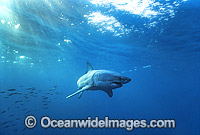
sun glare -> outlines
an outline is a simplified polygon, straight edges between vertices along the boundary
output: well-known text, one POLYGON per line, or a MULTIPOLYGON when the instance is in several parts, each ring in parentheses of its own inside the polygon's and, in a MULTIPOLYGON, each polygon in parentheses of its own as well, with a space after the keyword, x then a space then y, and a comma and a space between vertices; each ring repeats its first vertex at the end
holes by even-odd
POLYGON ((6 0, 0 0, 0 18, 1 24, 5 26, 6 25, 8 27, 18 29, 20 25, 19 22, 17 15, 12 11, 11 6, 13 4, 12 2, 14 1, 6 0))

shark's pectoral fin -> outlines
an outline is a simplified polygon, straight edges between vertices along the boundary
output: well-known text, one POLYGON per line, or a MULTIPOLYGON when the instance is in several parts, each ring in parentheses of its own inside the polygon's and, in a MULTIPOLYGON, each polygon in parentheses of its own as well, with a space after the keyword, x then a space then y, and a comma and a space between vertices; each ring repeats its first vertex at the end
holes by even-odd
POLYGON ((105 90, 105 92, 109 95, 107 96, 111 97, 113 96, 113 92, 112 89, 110 90, 105 90))
MULTIPOLYGON (((90 85, 88 85, 86 86, 72 94, 66 97, 67 98, 69 98, 76 95, 80 93, 83 93, 83 91, 84 91, 90 88, 91 87, 93 86, 90 85)), ((81 95, 82 95, 83 94, 81 94, 81 95)), ((79 95, 79 97, 80 97, 80 96, 79 95)))

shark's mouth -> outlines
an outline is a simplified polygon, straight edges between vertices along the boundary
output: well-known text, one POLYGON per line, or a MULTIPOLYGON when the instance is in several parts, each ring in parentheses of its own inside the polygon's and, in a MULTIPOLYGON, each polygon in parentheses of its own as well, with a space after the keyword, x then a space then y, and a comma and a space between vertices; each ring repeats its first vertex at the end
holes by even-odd
POLYGON ((122 83, 120 82, 113 82, 114 84, 121 85, 122 87, 122 83))

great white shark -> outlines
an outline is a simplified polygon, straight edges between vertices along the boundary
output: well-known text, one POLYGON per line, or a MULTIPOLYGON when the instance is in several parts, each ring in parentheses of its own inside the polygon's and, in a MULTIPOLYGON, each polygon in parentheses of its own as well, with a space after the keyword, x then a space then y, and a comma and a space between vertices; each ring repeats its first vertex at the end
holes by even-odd
POLYGON ((89 62, 87 62, 87 69, 86 74, 85 74, 79 78, 77 82, 78 90, 74 93, 66 97, 67 98, 69 98, 78 94, 80 94, 79 97, 79 99, 82 95, 84 91, 89 90, 101 90, 107 93, 109 97, 112 97, 113 95, 113 89, 119 88, 123 86, 123 84, 125 84, 131 81, 131 79, 127 77, 123 76, 116 72, 108 70, 95 70, 89 62))

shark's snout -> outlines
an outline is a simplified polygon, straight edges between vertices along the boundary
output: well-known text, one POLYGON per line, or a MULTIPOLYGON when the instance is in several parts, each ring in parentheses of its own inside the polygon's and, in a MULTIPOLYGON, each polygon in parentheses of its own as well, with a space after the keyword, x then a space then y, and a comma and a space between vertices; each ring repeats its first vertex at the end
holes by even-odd
POLYGON ((131 79, 127 77, 122 77, 122 83, 125 84, 131 81, 131 79))

